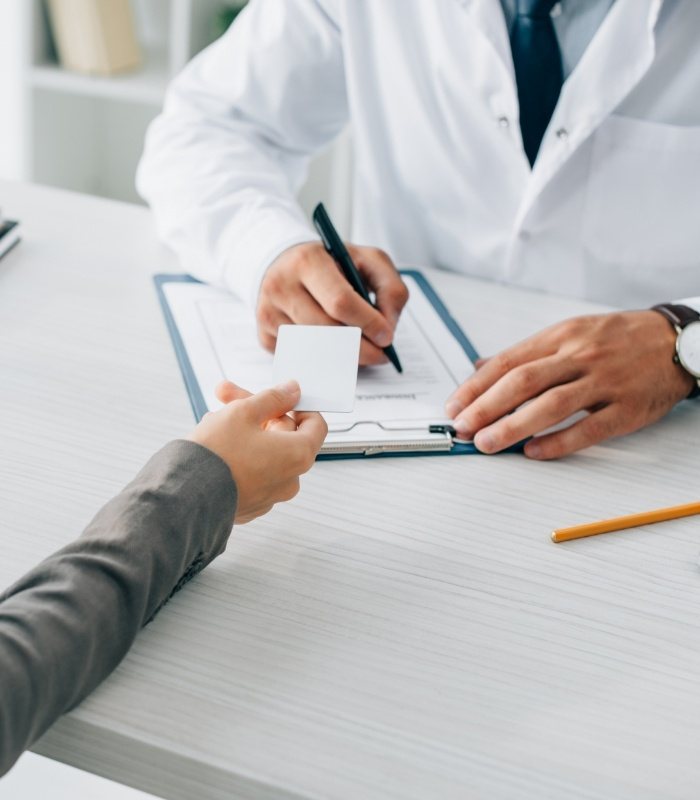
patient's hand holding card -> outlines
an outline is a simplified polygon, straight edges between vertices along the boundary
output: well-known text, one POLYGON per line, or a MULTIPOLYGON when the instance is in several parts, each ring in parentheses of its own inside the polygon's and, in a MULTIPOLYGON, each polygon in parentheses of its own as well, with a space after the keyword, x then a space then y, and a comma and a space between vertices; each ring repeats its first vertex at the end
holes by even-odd
POLYGON ((280 325, 278 332, 273 368, 273 379, 276 384, 295 379, 301 387, 301 396, 295 411, 352 412, 354 407, 358 370, 361 329, 357 327, 330 326, 280 325))

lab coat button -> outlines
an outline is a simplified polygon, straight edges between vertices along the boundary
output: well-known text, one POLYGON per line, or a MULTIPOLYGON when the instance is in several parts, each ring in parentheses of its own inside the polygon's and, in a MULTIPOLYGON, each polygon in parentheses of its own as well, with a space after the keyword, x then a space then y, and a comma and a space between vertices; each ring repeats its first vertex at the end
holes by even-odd
POLYGON ((559 128, 556 132, 556 136, 560 141, 565 142, 569 139, 569 131, 565 128, 559 128))
POLYGON ((500 127, 505 129, 509 128, 510 123, 508 117, 506 116, 499 116, 497 121, 499 126, 500 127))

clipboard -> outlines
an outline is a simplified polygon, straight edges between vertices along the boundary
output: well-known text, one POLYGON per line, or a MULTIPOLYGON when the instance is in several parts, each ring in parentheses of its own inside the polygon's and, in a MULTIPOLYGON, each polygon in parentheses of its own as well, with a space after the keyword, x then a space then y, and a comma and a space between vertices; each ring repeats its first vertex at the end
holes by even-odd
MULTIPOLYGON (((345 431, 331 429, 318 458, 323 459, 394 457, 434 455, 459 455, 480 453, 472 442, 458 440, 450 429, 449 420, 440 418, 415 427, 397 422, 375 422, 369 419, 354 423, 345 431)), ((206 396, 206 391, 197 376, 197 367, 192 360, 191 346, 188 350, 187 333, 180 330, 169 294, 171 285, 190 285, 203 287, 201 291, 219 292, 186 274, 158 274, 153 278, 160 304, 182 374, 195 418, 198 422, 210 409, 206 396)), ((426 278, 417 270, 402 270, 401 274, 412 282, 412 289, 417 288, 440 320, 445 331, 462 355, 473 365, 479 357, 472 343, 442 302, 426 278)), ((227 374, 222 370, 219 374, 219 381, 227 374)), ((226 376, 236 381, 236 374, 226 376)))

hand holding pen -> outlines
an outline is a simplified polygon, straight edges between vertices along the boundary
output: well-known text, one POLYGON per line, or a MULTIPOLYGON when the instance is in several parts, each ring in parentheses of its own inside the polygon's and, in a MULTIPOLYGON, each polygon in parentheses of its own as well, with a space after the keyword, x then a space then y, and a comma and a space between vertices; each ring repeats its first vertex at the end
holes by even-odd
MULTIPOLYGON (((355 292, 367 303, 376 307, 372 301, 361 275, 331 221, 322 203, 318 203, 313 213, 313 220, 317 230, 329 255, 335 260, 344 276, 355 292)), ((382 348, 384 353, 399 373, 404 372, 394 346, 390 344, 382 348)))
POLYGON ((408 291, 401 277, 388 255, 375 247, 347 245, 347 251, 372 292, 376 295, 376 307, 364 299, 348 282, 334 260, 319 241, 307 241, 290 247, 281 253, 266 271, 260 286, 257 310, 258 332, 262 343, 270 352, 275 350, 278 327, 283 324, 328 325, 344 325, 361 327, 362 335, 359 364, 364 365, 384 364, 388 361, 383 349, 391 344, 399 317, 408 297, 408 291))

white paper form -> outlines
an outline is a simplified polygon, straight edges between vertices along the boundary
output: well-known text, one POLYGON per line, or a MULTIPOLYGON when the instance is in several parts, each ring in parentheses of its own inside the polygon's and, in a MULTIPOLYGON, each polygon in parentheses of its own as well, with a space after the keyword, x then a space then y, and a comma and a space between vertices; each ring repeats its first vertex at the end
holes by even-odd
MULTIPOLYGON (((404 277, 410 295, 397 329, 394 343, 404 370, 400 375, 391 364, 361 368, 358 379, 355 408, 351 413, 324 413, 329 426, 328 442, 344 443, 415 439, 418 431, 426 438, 429 425, 449 422, 444 416, 444 404, 449 395, 474 370, 470 360, 414 279, 409 275, 404 277)), ((272 385, 272 355, 266 352, 259 343, 253 312, 233 296, 221 290, 201 284, 170 282, 163 288, 194 373, 208 407, 212 411, 221 406, 214 396, 214 387, 225 378, 254 392, 272 385)))

